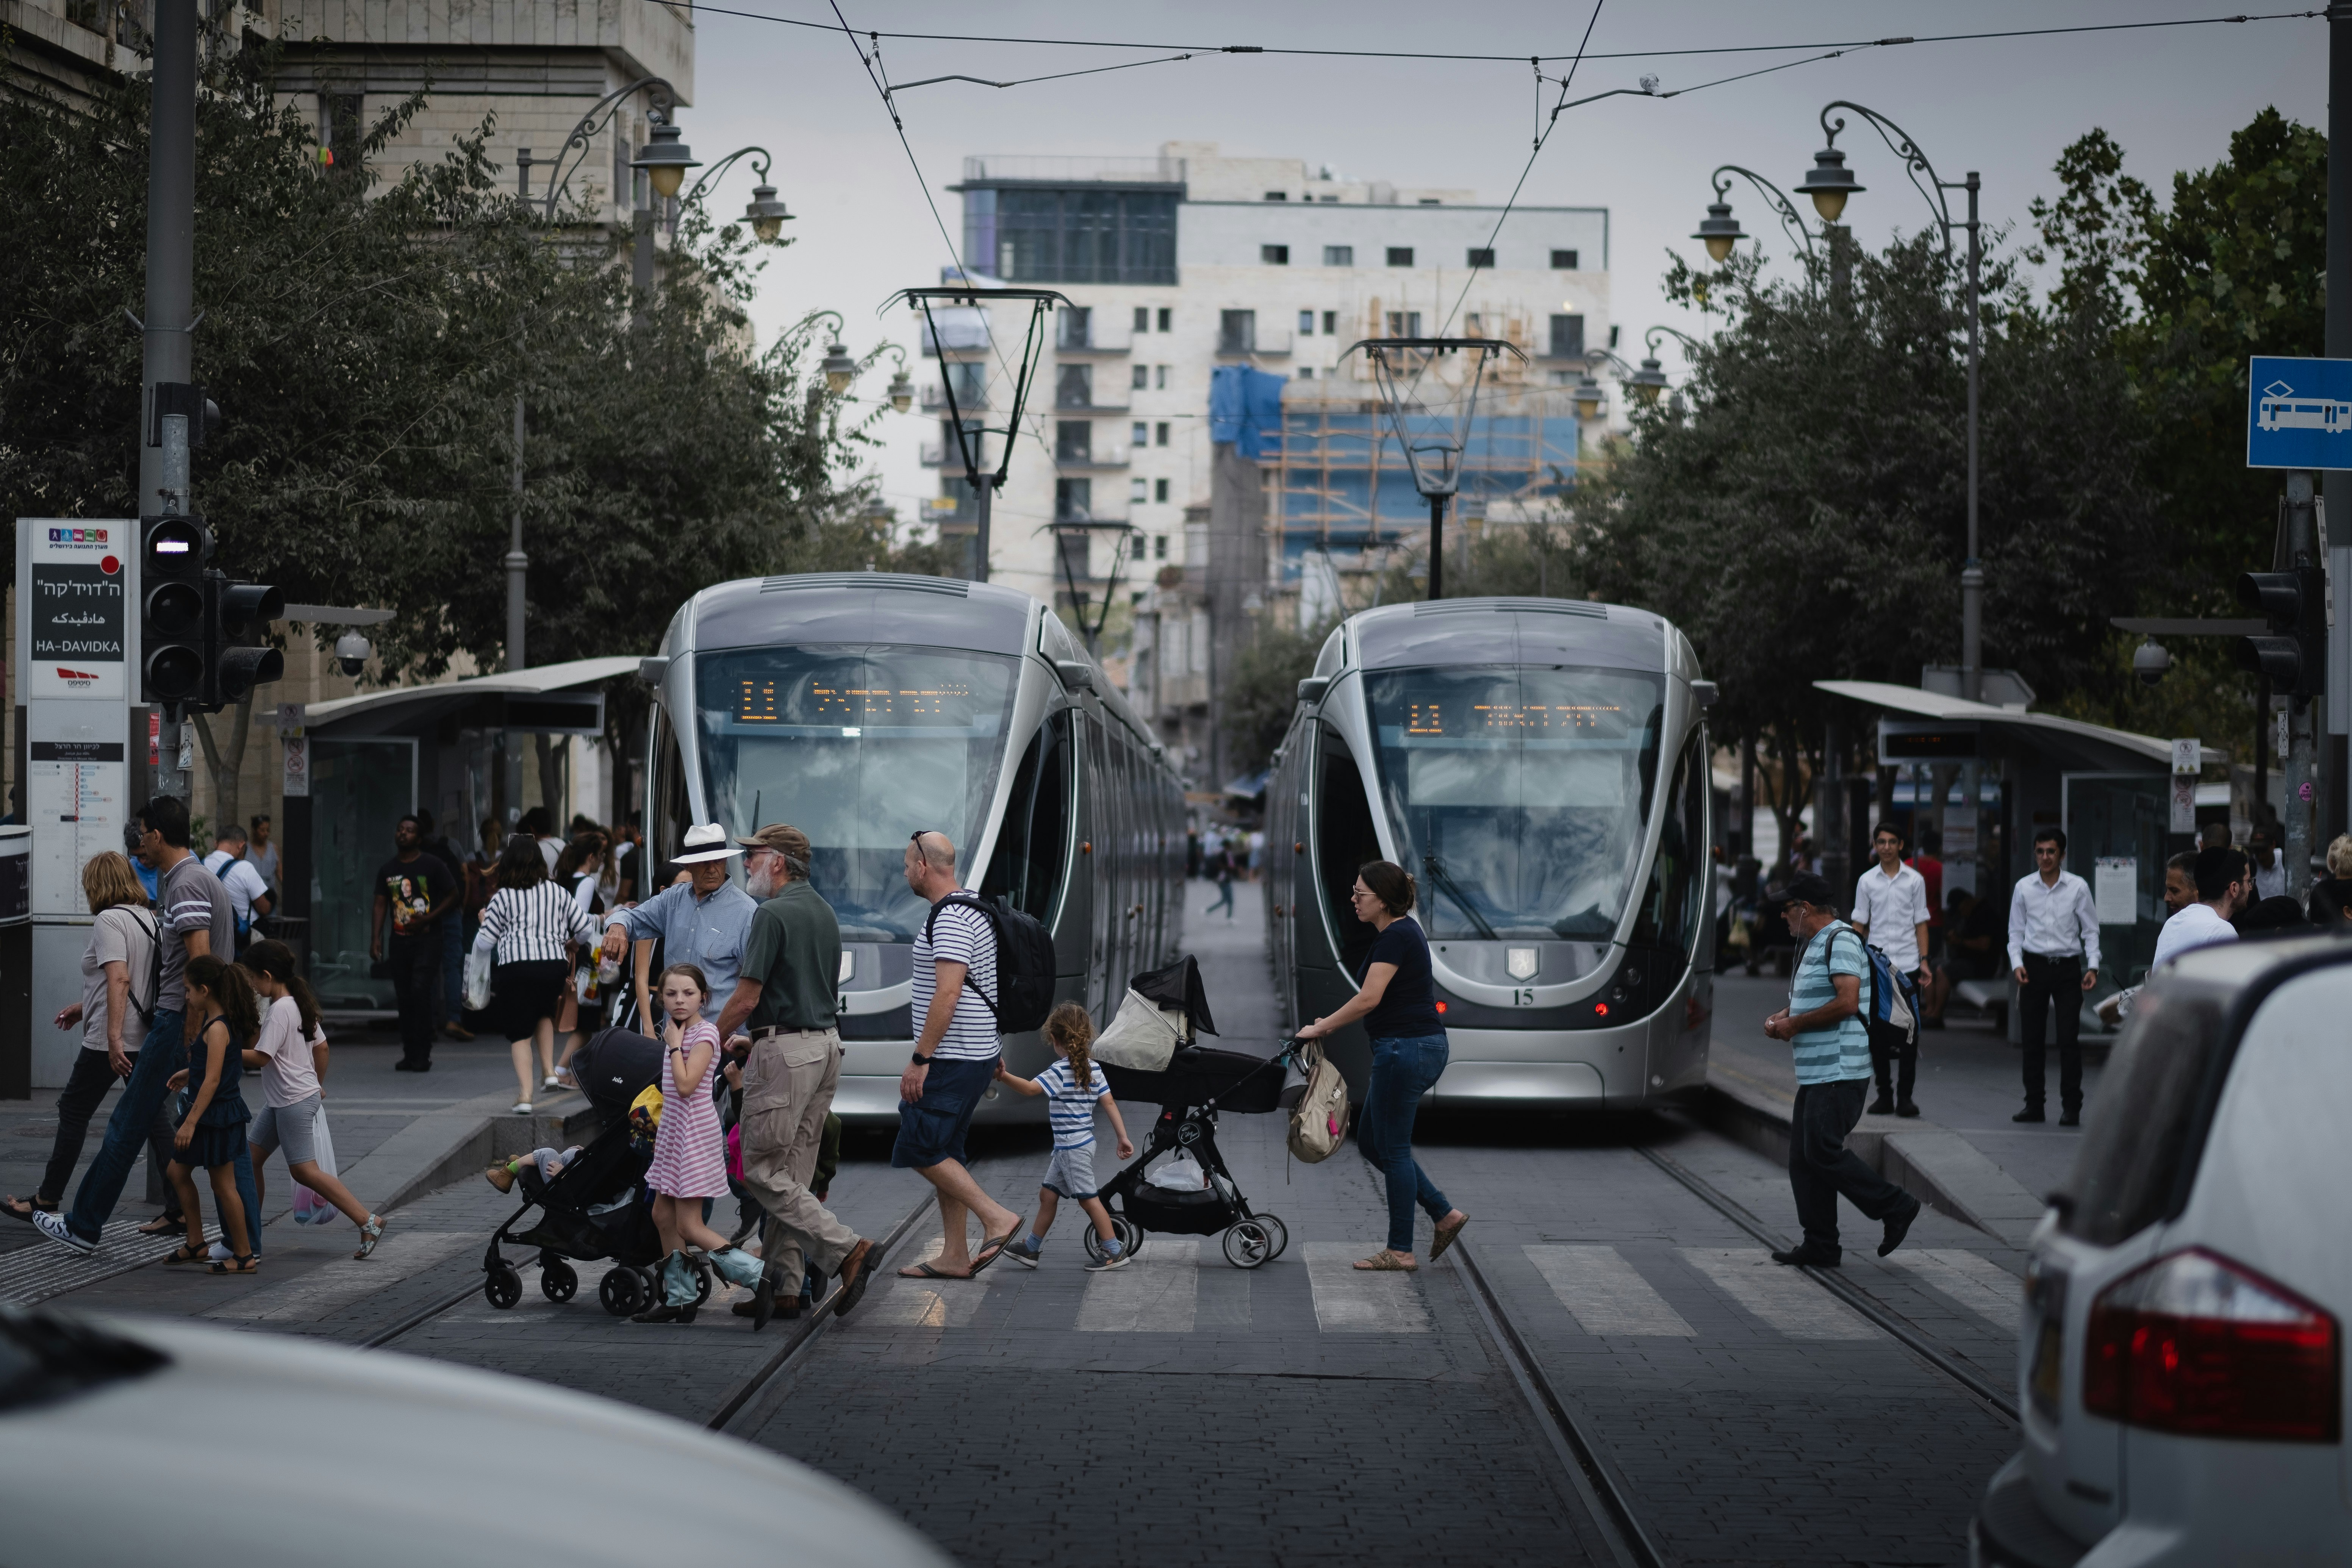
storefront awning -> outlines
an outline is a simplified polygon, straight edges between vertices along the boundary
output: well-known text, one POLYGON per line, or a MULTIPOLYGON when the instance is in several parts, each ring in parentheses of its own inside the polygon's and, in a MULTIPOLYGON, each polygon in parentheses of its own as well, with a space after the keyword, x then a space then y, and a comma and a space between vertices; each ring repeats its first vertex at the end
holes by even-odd
POLYGON ((308 706, 304 724, 313 732, 333 728, 374 727, 424 714, 403 711, 413 705, 425 704, 436 710, 450 704, 467 704, 480 699, 526 699, 596 684, 637 671, 640 660, 636 656, 613 656, 531 668, 520 671, 482 676, 424 685, 390 688, 308 706))

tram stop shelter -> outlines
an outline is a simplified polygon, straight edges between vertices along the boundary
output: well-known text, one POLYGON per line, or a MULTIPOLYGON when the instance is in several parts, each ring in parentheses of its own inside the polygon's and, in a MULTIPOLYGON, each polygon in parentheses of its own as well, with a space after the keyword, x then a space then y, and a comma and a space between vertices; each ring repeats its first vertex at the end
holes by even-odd
POLYGON ((392 983, 375 978, 368 953, 373 869, 393 854, 393 830, 399 816, 425 806, 454 842, 472 845, 478 823, 494 814, 509 822, 521 800, 520 779, 535 766, 526 737, 601 737, 604 731, 604 682, 637 672, 639 659, 630 656, 592 658, 426 685, 391 688, 311 705, 304 714, 310 794, 284 800, 282 832, 287 915, 308 919, 306 957, 309 977, 323 1005, 341 1013, 376 1013, 394 1006, 392 983))
MULTIPOLYGON (((2058 826, 2066 836, 2065 867, 2090 885, 2100 917, 2102 961, 2099 983, 2082 1010, 2084 1034, 2104 1033, 2092 1004, 2144 978, 2167 912, 2162 900, 2165 860, 2191 838, 2170 834, 2170 742, 2012 706, 1979 702, 1929 689, 1863 680, 1820 680, 1815 689, 1862 706, 1875 719, 1879 814, 1910 821, 1915 848, 1923 826, 1940 823, 1946 900, 1957 887, 1996 895, 2004 908, 2015 882, 2033 870, 2032 837, 2044 827, 2058 826)), ((1979 1005, 2001 1005, 2012 1041, 2019 1026, 2004 956, 1997 979, 1963 984, 1959 994, 1979 1005)))

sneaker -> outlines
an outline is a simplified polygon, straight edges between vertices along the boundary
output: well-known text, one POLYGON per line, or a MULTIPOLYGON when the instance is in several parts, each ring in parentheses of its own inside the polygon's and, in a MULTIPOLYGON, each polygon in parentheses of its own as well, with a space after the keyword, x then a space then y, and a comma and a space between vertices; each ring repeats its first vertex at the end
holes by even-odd
POLYGON ((60 1214, 45 1211, 35 1211, 30 1222, 45 1237, 67 1246, 84 1256, 96 1251, 97 1242, 81 1237, 71 1230, 60 1214))
POLYGON ((512 1113, 524 1114, 530 1114, 533 1110, 533 1103, 529 1100, 520 1100, 511 1107, 512 1113))
POLYGON ((1033 1270, 1037 1268, 1042 1255, 1042 1242, 1032 1236, 1007 1246, 1003 1250, 1003 1255, 1033 1270))
POLYGON ((1120 1248, 1091 1258, 1086 1266, 1087 1271, 1102 1271, 1125 1268, 1131 1259, 1132 1255, 1120 1248))

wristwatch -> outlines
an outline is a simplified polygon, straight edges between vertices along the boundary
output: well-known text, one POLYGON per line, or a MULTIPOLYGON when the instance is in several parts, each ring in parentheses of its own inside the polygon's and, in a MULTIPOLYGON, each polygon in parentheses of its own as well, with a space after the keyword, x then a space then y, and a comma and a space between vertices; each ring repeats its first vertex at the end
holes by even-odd
POLYGON ((916 1053, 910 1058, 913 1065, 927 1067, 932 1064, 933 1058, 916 1053))

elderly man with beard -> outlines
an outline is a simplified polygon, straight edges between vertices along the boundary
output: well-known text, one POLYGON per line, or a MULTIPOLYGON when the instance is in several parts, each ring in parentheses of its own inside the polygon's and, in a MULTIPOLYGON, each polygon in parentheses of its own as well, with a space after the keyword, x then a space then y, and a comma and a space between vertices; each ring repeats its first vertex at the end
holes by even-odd
POLYGON ((758 904, 745 945, 739 976, 717 1019, 720 1036, 733 1045, 739 1029, 749 1023, 749 1052, 740 1068, 742 1182, 767 1215, 762 1237, 763 1272, 751 1308, 754 1331, 765 1327, 781 1289, 789 1292, 784 1316, 793 1318, 802 1310, 803 1264, 840 1280, 833 1309, 838 1316, 854 1309, 868 1283, 873 1246, 835 1217, 809 1189, 839 1079, 843 1054, 835 1019, 841 946, 835 913, 808 881, 811 850, 805 836, 791 826, 765 825, 740 843, 748 848, 747 886, 758 904))

